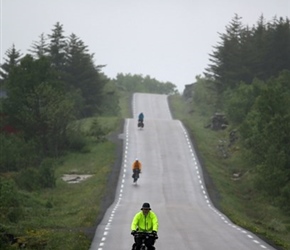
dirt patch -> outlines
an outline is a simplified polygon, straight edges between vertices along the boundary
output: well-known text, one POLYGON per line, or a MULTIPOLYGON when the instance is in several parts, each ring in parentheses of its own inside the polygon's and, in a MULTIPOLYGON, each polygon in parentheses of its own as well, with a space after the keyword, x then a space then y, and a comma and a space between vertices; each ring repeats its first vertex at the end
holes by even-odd
POLYGON ((68 183, 74 184, 75 183, 80 183, 80 182, 85 180, 91 177, 93 175, 89 175, 75 174, 65 174, 62 176, 62 180, 68 183))

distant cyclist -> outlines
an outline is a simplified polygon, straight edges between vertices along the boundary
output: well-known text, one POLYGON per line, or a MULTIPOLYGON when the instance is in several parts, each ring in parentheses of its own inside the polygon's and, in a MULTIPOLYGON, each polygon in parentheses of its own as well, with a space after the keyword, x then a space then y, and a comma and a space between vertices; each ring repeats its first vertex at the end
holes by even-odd
POLYGON ((140 161, 139 161, 137 157, 136 160, 133 162, 132 167, 133 174, 132 177, 134 179, 134 183, 136 182, 139 177, 140 172, 141 174, 142 165, 140 161))
POLYGON ((142 122, 143 124, 144 120, 144 114, 141 112, 138 117, 138 122, 142 122))
POLYGON ((150 204, 145 202, 142 206, 141 211, 135 214, 131 224, 131 233, 134 237, 135 242, 132 247, 132 250, 140 250, 140 249, 142 242, 142 238, 137 237, 139 231, 140 232, 150 233, 150 237, 146 238, 145 243, 146 247, 147 246, 148 250, 155 250, 154 243, 155 245, 155 241, 158 237, 157 234, 159 225, 157 216, 152 210, 151 212, 150 204))
POLYGON ((138 127, 143 128, 144 126, 144 114, 141 112, 138 117, 138 127))

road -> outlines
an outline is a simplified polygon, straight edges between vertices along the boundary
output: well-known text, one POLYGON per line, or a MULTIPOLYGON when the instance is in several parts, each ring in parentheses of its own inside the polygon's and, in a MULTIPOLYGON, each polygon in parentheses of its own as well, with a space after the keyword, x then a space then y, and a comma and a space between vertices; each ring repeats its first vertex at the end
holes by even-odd
POLYGON ((144 202, 149 202, 153 211, 158 215, 160 228, 158 232, 159 238, 155 245, 157 250, 189 250, 193 249, 206 250, 247 250, 274 249, 253 234, 235 225, 215 208, 210 201, 204 186, 202 171, 193 147, 185 129, 180 121, 172 119, 168 104, 166 95, 144 94, 136 93, 133 98, 132 104, 134 116, 132 120, 126 118, 123 137, 124 141, 123 158, 115 201, 107 211, 102 221, 98 226, 90 250, 130 250, 134 239, 130 234, 130 225, 133 217, 140 209, 144 202), (143 170, 137 185, 133 185, 131 175, 131 165, 137 156, 143 164, 143 170), (144 129, 137 129, 137 116, 142 111, 145 117, 144 121, 145 125, 144 129))

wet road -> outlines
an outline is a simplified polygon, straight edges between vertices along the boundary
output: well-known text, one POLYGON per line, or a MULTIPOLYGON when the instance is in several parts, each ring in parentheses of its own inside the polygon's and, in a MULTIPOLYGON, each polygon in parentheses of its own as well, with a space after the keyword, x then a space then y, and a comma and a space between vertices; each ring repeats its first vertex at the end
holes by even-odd
POLYGON ((130 225, 133 217, 140 209, 143 202, 149 202, 153 211, 158 215, 160 227, 158 232, 159 238, 155 245, 157 250, 189 250, 193 249, 206 250, 249 250, 274 249, 253 234, 233 224, 229 219, 214 208, 209 199, 205 188, 201 169, 193 147, 185 129, 180 121, 172 119, 167 102, 167 96, 150 94, 135 94, 132 103, 134 119, 126 119, 124 129, 124 147, 123 160, 121 168, 118 187, 116 191, 116 200, 108 210, 98 228, 90 249, 95 250, 130 250, 134 239, 130 234, 130 225), (137 156, 143 164, 143 170, 137 185, 133 185, 131 175, 131 165, 137 156), (144 129, 137 129, 137 117, 140 112, 145 114, 144 129))

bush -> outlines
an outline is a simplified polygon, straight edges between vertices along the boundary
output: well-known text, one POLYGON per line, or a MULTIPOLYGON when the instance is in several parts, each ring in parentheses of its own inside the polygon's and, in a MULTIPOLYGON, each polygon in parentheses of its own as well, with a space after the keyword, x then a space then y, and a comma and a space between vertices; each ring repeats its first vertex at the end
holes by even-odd
POLYGON ((40 166, 39 173, 39 183, 42 188, 54 188, 56 184, 55 181, 56 181, 54 173, 54 167, 55 161, 52 159, 48 158, 44 160, 43 161, 40 166))
POLYGON ((24 141, 24 139, 16 135, 12 135, 0 134, 0 142, 1 140, 0 147, 1 154, 0 161, 0 172, 16 171, 20 169, 24 166, 29 166, 34 165, 39 157, 36 153, 35 149, 35 145, 33 141, 28 142, 28 143, 24 141))
POLYGON ((41 188, 51 188, 55 187, 54 165, 54 163, 55 163, 53 159, 48 158, 44 160, 43 160, 39 168, 40 169, 32 168, 28 168, 23 170, 18 173, 15 179, 17 184, 20 188, 31 192, 32 191, 38 190, 41 188))
POLYGON ((109 132, 108 129, 102 127, 98 121, 97 119, 94 119, 92 123, 90 128, 89 135, 95 138, 96 140, 96 142, 104 142, 106 140, 106 136, 108 133, 109 132))
POLYGON ((84 136, 78 131, 73 131, 75 132, 70 132, 70 133, 67 140, 68 140, 68 146, 70 150, 77 151, 82 151, 83 149, 86 145, 86 140, 84 136))
POLYGON ((10 180, 6 180, 2 178, 0 178, 0 221, 2 222, 7 221, 7 220, 11 222, 16 223, 22 215, 23 213, 21 206, 21 201, 20 197, 14 182, 10 180))
POLYGON ((290 183, 288 183, 282 190, 280 198, 280 204, 283 210, 289 215, 290 215, 290 201, 289 203, 290 199, 290 183))
POLYGON ((21 170, 17 175, 16 174, 15 180, 18 187, 27 191, 32 191, 39 190, 40 188, 39 178, 39 174, 37 170, 33 168, 29 168, 21 170))

